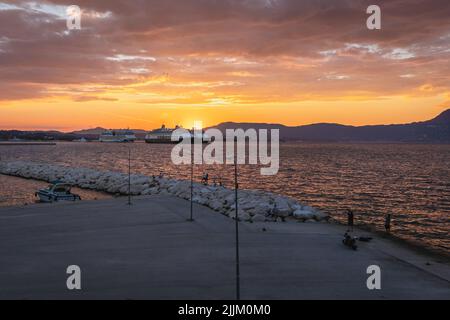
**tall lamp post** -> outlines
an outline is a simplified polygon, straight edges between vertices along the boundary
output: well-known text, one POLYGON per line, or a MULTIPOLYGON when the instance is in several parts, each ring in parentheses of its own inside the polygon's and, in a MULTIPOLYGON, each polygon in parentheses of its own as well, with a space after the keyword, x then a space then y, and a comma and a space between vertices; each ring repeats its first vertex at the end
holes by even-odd
MULTIPOLYGON (((239 228, 238 205, 238 187, 239 189, 238 180, 238 173, 237 154, 237 150, 236 151, 235 149, 234 164, 234 169, 235 191, 235 241, 236 249, 235 247, 236 253, 236 299, 240 301, 240 263, 239 242, 239 228)), ((236 142, 236 149, 237 149, 237 140, 236 142)))
POLYGON ((193 180, 194 164, 194 160, 193 153, 195 149, 194 145, 195 141, 194 128, 192 128, 191 145, 191 170, 190 198, 190 219, 188 219, 189 222, 193 222, 194 221, 193 216, 193 180))
POLYGON ((131 201, 131 149, 129 146, 128 151, 128 203, 126 204, 130 205, 132 204, 131 201))

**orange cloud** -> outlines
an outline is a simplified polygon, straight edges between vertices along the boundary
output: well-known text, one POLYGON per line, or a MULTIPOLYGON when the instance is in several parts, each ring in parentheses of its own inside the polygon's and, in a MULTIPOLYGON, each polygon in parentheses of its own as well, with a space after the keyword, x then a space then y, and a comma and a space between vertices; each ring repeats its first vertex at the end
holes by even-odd
POLYGON ((4 1, 11 6, 0 6, 0 126, 18 125, 55 126, 59 124, 84 127, 83 119, 131 127, 157 125, 161 118, 182 122, 183 114, 200 116, 203 111, 208 121, 244 120, 263 121, 270 120, 287 123, 303 123, 308 120, 356 123, 383 121, 388 122, 393 109, 404 116, 396 116, 391 120, 406 121, 422 116, 431 117, 448 97, 444 97, 450 90, 450 6, 442 5, 442 0, 379 0, 383 13, 383 30, 371 33, 365 26, 365 10, 371 1, 354 1, 279 0, 268 3, 260 0, 233 0, 99 1, 77 1, 85 14, 81 31, 67 32, 62 13, 70 1, 62 0, 36 1, 4 1), (70 123, 63 113, 55 112, 55 104, 66 111, 81 107, 84 113, 70 123), (34 116, 27 125, 14 111, 18 108, 34 116), (391 110, 386 116, 379 115, 377 110, 391 110), (354 117, 358 112, 364 115, 356 121, 354 117), (336 114, 333 108, 338 106, 340 114, 336 114))

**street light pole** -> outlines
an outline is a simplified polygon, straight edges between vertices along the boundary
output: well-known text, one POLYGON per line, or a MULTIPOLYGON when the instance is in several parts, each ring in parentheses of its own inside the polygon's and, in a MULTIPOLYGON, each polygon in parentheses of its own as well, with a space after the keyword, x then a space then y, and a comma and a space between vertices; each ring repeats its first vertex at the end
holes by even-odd
POLYGON ((128 203, 126 204, 130 205, 132 204, 131 201, 131 149, 129 146, 128 151, 128 203))
MULTIPOLYGON (((238 206, 238 189, 239 187, 238 182, 237 151, 236 149, 235 155, 235 159, 234 163, 235 167, 234 173, 235 187, 235 225, 236 247, 236 298, 239 302, 240 298, 240 265, 239 242, 239 229, 238 206)), ((236 143, 237 145, 237 140, 236 143)))
POLYGON ((195 144, 194 128, 192 128, 191 145, 191 149, 190 147, 191 153, 191 176, 190 195, 190 218, 188 221, 192 222, 194 221, 193 216, 193 180, 194 164, 194 160, 193 153, 195 149, 194 142, 195 144))

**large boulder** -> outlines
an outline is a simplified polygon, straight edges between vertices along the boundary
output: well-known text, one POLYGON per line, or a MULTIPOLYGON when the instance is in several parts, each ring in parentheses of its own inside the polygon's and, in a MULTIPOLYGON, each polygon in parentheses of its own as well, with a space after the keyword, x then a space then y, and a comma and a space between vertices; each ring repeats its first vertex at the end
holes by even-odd
POLYGON ((279 196, 275 198, 275 202, 274 211, 273 209, 274 214, 280 217, 287 217, 293 213, 293 211, 289 204, 289 202, 286 198, 279 196))
POLYGON ((313 219, 315 215, 314 213, 308 210, 298 209, 292 213, 295 218, 304 220, 313 219))
POLYGON ((272 214, 274 209, 274 205, 264 201, 259 201, 254 207, 254 208, 249 209, 248 212, 252 215, 259 215, 264 216, 264 217, 272 214))
POLYGON ((208 203, 208 199, 203 197, 199 195, 197 195, 193 197, 193 202, 197 203, 201 205, 206 205, 208 203))
POLYGON ((255 216, 254 214, 251 218, 251 221, 254 222, 264 222, 266 221, 266 217, 262 215, 256 214, 255 216))
MULTIPOLYGON (((243 211, 239 211, 238 214, 238 219, 241 221, 250 221, 251 219, 251 217, 247 212, 243 211)), ((233 217, 235 216, 234 214, 233 217)))
POLYGON ((223 201, 222 201, 218 199, 212 199, 214 200, 209 200, 207 204, 210 208, 216 211, 222 211, 223 209, 223 201))

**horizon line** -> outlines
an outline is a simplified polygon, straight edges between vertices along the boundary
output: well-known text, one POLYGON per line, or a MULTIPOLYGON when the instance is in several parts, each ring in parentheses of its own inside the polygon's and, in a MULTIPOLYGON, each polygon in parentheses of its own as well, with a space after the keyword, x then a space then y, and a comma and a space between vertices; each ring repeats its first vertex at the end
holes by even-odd
MULTIPOLYGON (((387 126, 396 125, 405 125, 431 121, 437 118, 446 112, 450 112, 450 108, 443 111, 434 117, 430 119, 426 119, 421 121, 410 122, 406 123, 391 123, 379 124, 357 125, 351 125, 334 122, 321 122, 298 125, 291 126, 280 123, 253 122, 245 122, 227 121, 223 121, 215 125, 209 126, 203 129, 213 128, 225 123, 242 124, 255 124, 276 125, 283 126, 289 128, 293 128, 305 126, 320 125, 335 125, 358 128, 359 127, 387 126)), ((128 128, 107 128, 100 126, 95 127, 75 129, 66 131, 62 129, 53 128, 43 129, 36 128, 30 129, 21 129, 17 128, 13 129, 6 129, 0 128, 0 131, 19 131, 42 132, 49 132, 54 131, 62 133, 67 134, 73 133, 79 131, 83 131, 99 129, 110 130, 128 130, 137 131, 135 130, 148 131, 153 130, 158 128, 149 129, 135 128, 134 129, 128 128)))

